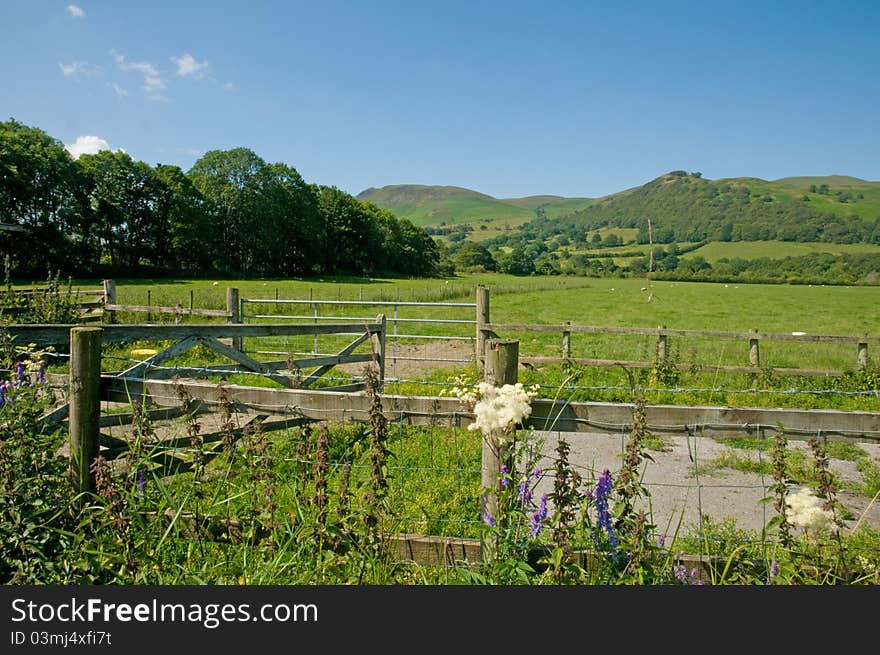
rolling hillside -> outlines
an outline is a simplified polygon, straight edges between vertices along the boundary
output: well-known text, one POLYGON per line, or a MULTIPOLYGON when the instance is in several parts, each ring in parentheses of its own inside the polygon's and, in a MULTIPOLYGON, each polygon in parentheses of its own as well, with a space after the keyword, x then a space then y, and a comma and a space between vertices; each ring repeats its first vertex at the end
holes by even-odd
POLYGON ((469 189, 454 186, 396 185, 367 189, 358 194, 357 199, 375 203, 422 227, 464 226, 470 240, 486 240, 496 236, 517 234, 522 226, 532 239, 540 233, 554 233, 597 229, 604 225, 641 229, 641 240, 646 240, 647 218, 652 219, 653 228, 660 241, 738 240, 839 241, 863 241, 862 227, 880 220, 880 183, 842 175, 790 177, 770 181, 751 177, 705 179, 699 174, 673 171, 648 182, 601 198, 567 197, 544 195, 500 199, 469 189))
POLYGON ((534 209, 524 206, 518 206, 472 190, 451 186, 405 185, 393 185, 380 188, 370 188, 363 191, 356 196, 358 200, 371 202, 381 207, 388 209, 400 217, 409 219, 415 224, 421 226, 433 226, 470 223, 475 224, 481 221, 505 220, 522 223, 535 217, 534 209))
POLYGON ((588 198, 569 198, 551 195, 546 195, 501 199, 460 187, 421 185, 392 185, 379 188, 368 188, 357 195, 358 200, 371 202, 423 227, 469 225, 474 228, 472 239, 487 238, 492 235, 484 232, 498 232, 516 227, 535 218, 539 209, 547 217, 560 217, 593 204, 596 200, 588 198))
POLYGON ((536 220, 522 227, 519 238, 531 241, 547 240, 554 235, 563 234, 576 241, 582 240, 585 233, 606 226, 638 228, 638 242, 645 243, 652 239, 656 243, 719 241, 771 241, 857 243, 880 243, 880 183, 836 176, 824 178, 790 178, 771 182, 755 178, 704 179, 700 174, 674 170, 628 192, 609 196, 566 216, 536 220))

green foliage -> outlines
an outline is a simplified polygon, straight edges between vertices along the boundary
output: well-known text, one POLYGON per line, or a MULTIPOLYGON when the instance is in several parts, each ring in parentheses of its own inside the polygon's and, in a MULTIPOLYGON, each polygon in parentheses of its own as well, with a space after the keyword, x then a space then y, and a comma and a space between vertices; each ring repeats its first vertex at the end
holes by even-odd
POLYGON ((436 273, 439 262, 438 247, 425 230, 371 203, 363 202, 334 188, 307 184, 295 169, 283 163, 267 163, 247 148, 208 151, 186 174, 175 166, 149 166, 120 151, 106 150, 72 159, 60 143, 40 130, 12 121, 0 123, 0 214, 11 229, 0 230, 0 249, 13 254, 12 269, 17 277, 29 276, 46 267, 108 277, 123 271, 130 275, 172 275, 181 273, 297 276, 339 273, 421 275, 436 273))
POLYGON ((65 556, 76 544, 74 519, 67 511, 72 499, 67 475, 70 461, 58 452, 64 437, 59 431, 45 432, 39 429, 37 419, 52 403, 53 397, 48 385, 41 380, 42 363, 38 353, 30 353, 21 359, 20 372, 15 371, 11 380, 0 380, 0 580, 4 584, 64 584, 76 576, 77 559, 70 560, 65 556))

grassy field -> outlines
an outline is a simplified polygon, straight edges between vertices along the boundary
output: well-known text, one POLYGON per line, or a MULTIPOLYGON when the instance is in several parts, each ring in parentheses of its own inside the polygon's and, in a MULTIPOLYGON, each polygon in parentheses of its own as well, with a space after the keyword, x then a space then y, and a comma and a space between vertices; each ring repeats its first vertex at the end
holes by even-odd
MULTIPOLYGON (((485 534, 479 506, 481 437, 472 431, 436 425, 419 429, 400 420, 383 425, 385 456, 373 459, 375 429, 351 419, 330 425, 325 442, 320 429, 308 435, 302 427, 276 433, 254 432, 205 465, 189 451, 202 452, 199 437, 216 428, 206 418, 177 420, 175 436, 190 436, 183 449, 196 465, 193 471, 170 479, 154 464, 150 448, 158 448, 147 424, 136 424, 132 453, 114 470, 95 501, 89 525, 52 527, 66 516, 68 484, 63 476, 38 476, 24 466, 47 459, 35 457, 41 435, 23 433, 20 451, 6 448, 0 454, 5 470, 21 470, 20 478, 56 481, 51 502, 36 484, 21 487, 35 498, 28 510, 55 549, 32 549, 30 582, 55 584, 88 581, 134 584, 415 584, 472 581, 463 568, 431 572, 386 564, 368 537, 378 530, 367 518, 376 515, 382 530, 473 537, 485 534), (185 528, 185 522, 144 521, 144 515, 212 516, 211 526, 221 526, 217 542, 185 528), (380 504, 372 484, 379 470, 390 483, 380 504), (241 526, 241 538, 234 537, 233 526, 241 526)), ((813 334, 856 334, 874 329, 880 319, 880 289, 873 287, 823 287, 650 282, 634 279, 521 278, 483 274, 447 280, 368 280, 362 279, 288 280, 117 280, 119 302, 144 304, 148 290, 152 305, 189 305, 214 309, 224 307, 227 286, 238 288, 243 298, 352 300, 377 303, 346 308, 369 317, 382 304, 424 301, 473 302, 477 283, 489 287, 492 322, 629 326, 732 330, 801 331, 813 334)), ((798 567, 807 562, 802 549, 793 549, 791 557, 761 544, 757 535, 707 525, 692 533, 688 525, 659 552, 663 565, 631 578, 613 568, 614 558, 603 560, 610 573, 578 577, 578 584, 636 581, 640 584, 675 582, 672 556, 680 552, 780 560, 785 581, 801 581, 798 567)), ((521 369, 520 380, 546 384, 543 395, 586 400, 632 400, 620 370, 566 370, 551 366, 521 369)), ((880 410, 873 381, 874 396, 859 397, 783 395, 793 381, 765 378, 780 394, 676 393, 649 387, 648 401, 696 404, 765 404, 802 406, 811 402, 841 408, 880 410)), ((654 339, 573 334, 573 356, 651 358, 654 339)), ((671 339, 672 356, 745 363, 748 343, 727 345, 671 339)), ((855 361, 854 347, 820 356, 811 345, 790 345, 761 352, 774 364, 784 361, 817 366, 838 356, 855 361)), ((521 355, 559 353, 559 334, 499 334, 521 339, 521 355)), ((847 548, 832 553, 867 553, 865 562, 876 562, 876 537, 845 534, 847 548)), ((803 461, 799 472, 787 464, 790 478, 806 485, 816 475, 811 461, 803 461)), ((473 315, 473 308, 433 307, 428 313, 434 318, 473 315)), ((865 484, 870 498, 877 491, 876 464, 865 456, 865 484)), ((386 391, 436 395, 439 387, 393 384, 386 391)), ((488 579, 499 584, 544 581, 483 570, 488 579)), ((704 378, 659 379, 664 386, 706 384, 704 378)), ((709 464, 729 471, 750 463, 744 457, 709 464)), ((876 580, 876 564, 862 570, 844 580, 876 580)), ((473 325, 440 324, 442 333, 473 333, 473 325)), ((521 550, 505 550, 504 571, 513 571, 521 550)), ((761 582, 768 574, 746 568, 740 581, 761 582)), ((67 470, 56 443, 48 443, 59 471, 67 470)), ((528 528, 529 515, 515 510, 509 516, 528 528)), ((426 381, 447 382, 452 371, 446 369, 426 381)), ((551 537, 549 528, 533 542, 546 547, 551 537)), ((588 530, 577 543, 592 544, 588 530)), ((83 288, 96 288, 97 281, 82 281, 83 288)), ((554 471, 542 472, 548 483, 554 471)))
MULTIPOLYGON (((510 323, 561 324, 566 321, 582 325, 609 325, 687 329, 742 330, 758 329, 769 332, 803 331, 812 334, 857 335, 875 333, 880 322, 880 287, 735 284, 649 281, 642 279, 520 277, 498 274, 461 275, 451 279, 429 279, 407 280, 357 278, 236 280, 117 280, 118 303, 145 304, 148 292, 153 305, 189 305, 191 291, 195 308, 225 308, 226 288, 237 287, 242 298, 395 301, 443 301, 474 302, 476 285, 486 285, 492 297, 492 321, 510 323)), ((77 282, 80 288, 96 288, 101 285, 96 280, 77 282)))
POLYGON ((756 259, 766 257, 773 259, 782 259, 786 257, 795 257, 815 253, 828 253, 836 255, 866 253, 880 253, 880 246, 868 244, 803 243, 798 242, 760 241, 752 242, 711 242, 700 248, 682 255, 682 260, 702 255, 709 263, 714 263, 723 258, 731 259, 735 258, 750 259, 756 259))
MULTIPOLYGON (((880 321, 880 287, 863 287, 665 282, 630 279, 535 277, 525 278, 495 274, 439 279, 404 280, 347 278, 296 280, 117 280, 118 302, 127 304, 188 307, 224 309, 227 287, 238 288, 241 298, 355 301, 361 305, 319 305, 320 321, 333 322, 339 316, 356 316, 372 322, 380 312, 387 316, 389 336, 398 335, 394 343, 413 347, 427 343, 406 335, 459 336, 459 357, 468 357, 475 333, 473 322, 476 285, 485 285, 490 291, 491 322, 498 324, 582 325, 729 331, 844 336, 876 335, 880 321), (466 306, 425 307, 405 305, 414 302, 462 303, 466 306), (407 322, 407 318, 441 320, 437 323, 407 322)), ((878 408, 876 369, 878 346, 869 346, 869 370, 858 373, 856 344, 761 340, 759 365, 767 372, 756 380, 753 375, 717 373, 705 369, 716 365, 749 366, 748 339, 716 339, 680 336, 668 338, 668 362, 687 367, 677 373, 670 368, 654 378, 652 402, 870 409, 878 408), (848 376, 781 376, 770 371, 771 367, 846 371, 848 376), (783 396, 748 394, 741 391, 755 388, 785 391, 783 396), (730 389, 740 393, 684 392, 679 389, 730 389)), ((586 367, 573 372, 560 366, 546 365, 522 370, 522 380, 547 385, 549 394, 566 381, 586 389, 576 395, 582 400, 627 400, 628 377, 620 367, 586 367)), ((654 362, 658 340, 652 336, 574 333, 571 337, 571 357, 654 362)), ((497 336, 520 340, 520 357, 562 356, 562 328, 558 332, 503 331, 497 336)), ((246 321, 314 321, 314 306, 307 304, 270 306, 245 304, 246 321), (256 313, 270 318, 252 318, 256 313)), ((277 339, 258 348, 283 352, 339 352, 349 337, 322 337, 319 345, 310 337, 277 339)), ((476 375, 476 368, 465 363, 445 363, 440 370, 422 376, 435 385, 460 372, 476 375)), ((394 393, 435 394, 437 387, 396 387, 394 393)), ((121 322, 143 322, 144 314, 123 313, 118 317, 121 322)), ((151 321, 174 321, 172 314, 153 314, 151 321)), ((84 288, 99 286, 97 281, 82 281, 84 288)), ((126 358, 131 347, 114 355, 126 358)), ((121 364, 107 361, 111 371, 121 364)))

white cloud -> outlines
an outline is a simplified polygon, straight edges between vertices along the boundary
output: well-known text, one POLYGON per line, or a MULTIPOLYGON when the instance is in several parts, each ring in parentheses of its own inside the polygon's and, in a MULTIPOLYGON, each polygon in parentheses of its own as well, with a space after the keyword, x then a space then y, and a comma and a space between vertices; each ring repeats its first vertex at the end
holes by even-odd
POLYGON ((128 96, 128 91, 114 82, 110 84, 118 96, 123 97, 128 96))
POLYGON ((194 76, 200 78, 204 75, 204 71, 208 66, 207 59, 200 62, 189 53, 185 53, 178 57, 171 56, 170 60, 177 66, 176 74, 180 76, 194 76))
POLYGON ((235 85, 231 82, 227 81, 222 86, 222 88, 226 91, 232 91, 235 89, 235 85))
POLYGON ((143 89, 156 99, 162 99, 162 97, 158 92, 162 89, 164 89, 166 84, 159 71, 154 65, 148 62, 132 62, 127 60, 125 56, 112 50, 111 52, 119 69, 126 72, 136 72, 143 75, 143 89))
POLYGON ((60 63, 59 64, 60 69, 64 77, 67 77, 77 79, 81 76, 91 76, 100 71, 99 67, 91 65, 86 61, 75 61, 68 64, 60 63))
MULTIPOLYGON (((97 136, 89 135, 83 135, 77 137, 74 143, 70 144, 65 144, 65 148, 71 155, 74 159, 78 159, 81 154, 96 154, 103 150, 112 150, 107 141, 97 136)), ((120 148, 113 151, 116 152, 126 152, 120 148)))
POLYGON ((85 16, 84 10, 80 7, 73 4, 67 5, 67 9, 71 16, 75 18, 81 18, 85 16))

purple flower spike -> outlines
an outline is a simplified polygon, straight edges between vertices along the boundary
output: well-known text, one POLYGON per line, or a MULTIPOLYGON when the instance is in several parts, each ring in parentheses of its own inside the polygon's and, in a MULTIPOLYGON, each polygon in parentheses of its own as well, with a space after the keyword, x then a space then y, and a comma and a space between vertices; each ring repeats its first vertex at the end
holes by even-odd
POLYGON ((139 490, 142 494, 145 490, 145 476, 143 470, 138 472, 137 482, 139 490))
POLYGON ((494 527, 495 525, 495 519, 492 515, 487 512, 485 513, 484 514, 484 520, 489 527, 494 527))
POLYGON ((538 511, 533 513, 531 523, 529 535, 532 538, 537 537, 543 529, 543 523, 547 516, 547 494, 543 494, 540 503, 538 511))
POLYGON ((17 376, 19 381, 24 381, 25 377, 25 364, 22 362, 16 362, 16 370, 17 376))

